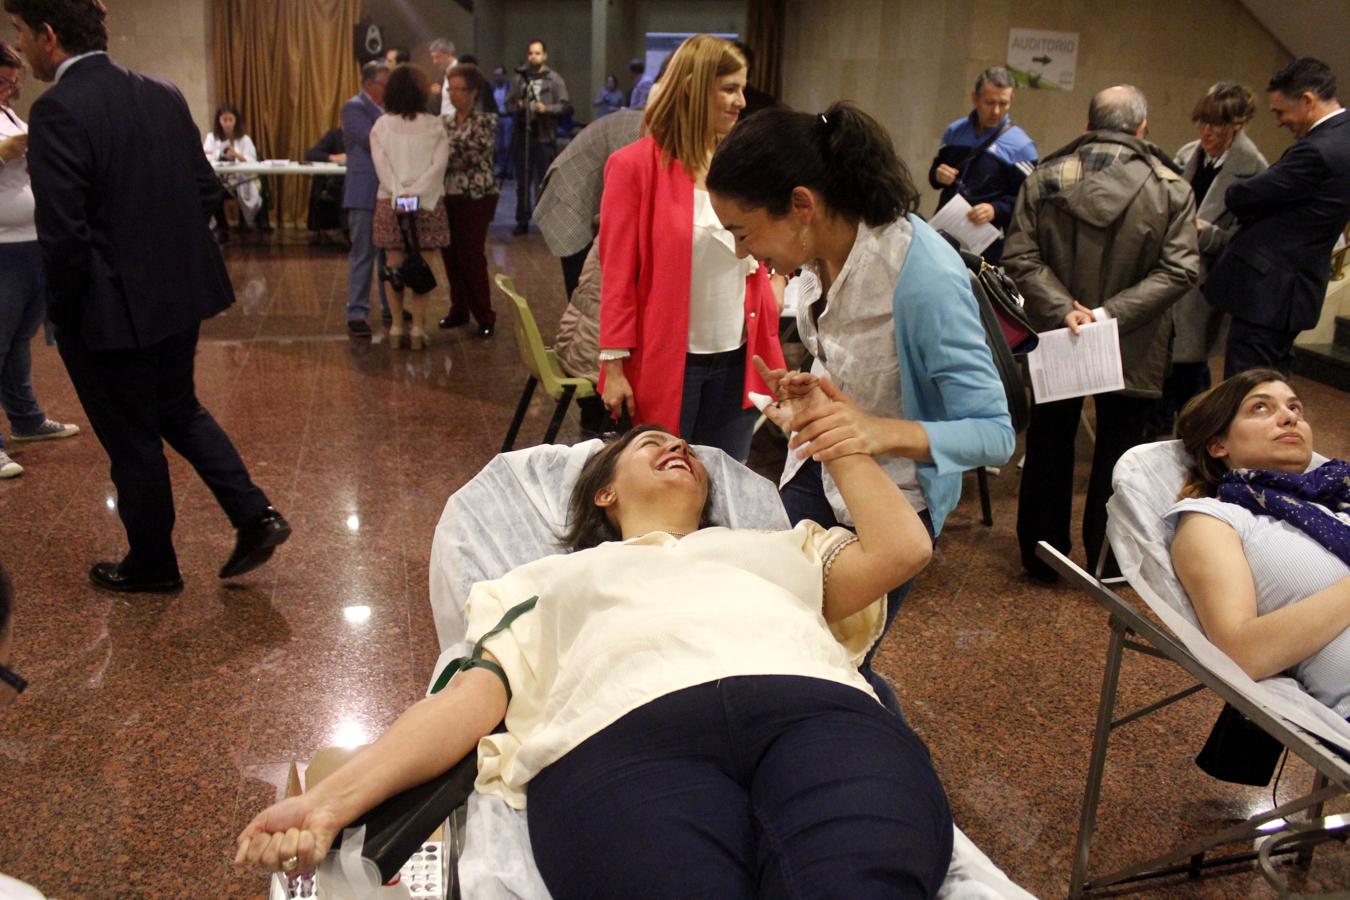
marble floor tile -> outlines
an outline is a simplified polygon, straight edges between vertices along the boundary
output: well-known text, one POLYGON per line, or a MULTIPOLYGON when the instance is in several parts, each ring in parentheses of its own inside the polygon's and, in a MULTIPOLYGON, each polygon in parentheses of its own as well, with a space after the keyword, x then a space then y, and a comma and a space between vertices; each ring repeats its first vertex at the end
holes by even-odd
MULTIPOLYGON (((372 739, 423 691, 438 652, 427 595, 432 534, 449 495, 498 452, 524 383, 509 308, 497 294, 498 332, 489 339, 435 330, 427 351, 390 350, 376 311, 373 340, 350 340, 345 331, 345 254, 284 232, 268 243, 232 243, 224 249, 239 302, 204 326, 197 361, 198 391, 296 533, 266 567, 225 584, 215 577, 235 538, 216 502, 186 464, 169 452, 178 516, 175 540, 187 587, 176 597, 108 596, 86 582, 91 562, 119 558, 125 547, 106 461, 53 348, 34 343, 34 381, 48 413, 85 427, 76 439, 15 448, 26 474, 0 484, 0 554, 17 588, 14 665, 32 684, 0 723, 0 821, 23 824, 24 840, 0 840, 0 869, 62 898, 153 896, 263 897, 267 882, 229 866, 237 830, 276 796, 290 763, 325 745, 372 739)), ((990 481, 994 526, 981 525, 973 478, 877 659, 941 772, 957 822, 1008 874, 1038 896, 1065 895, 1107 640, 1107 615, 1087 596, 1021 575, 1013 524, 1024 487, 1011 463, 990 481)), ((1121 864, 1269 805, 1272 791, 1216 783, 1192 764, 1220 705, 1202 694, 1125 728, 1112 740, 1093 866, 1121 864)), ((490 267, 513 275, 547 338, 565 307, 559 268, 538 234, 513 239, 508 209, 487 240, 490 267)), ((1344 393, 1296 379, 1313 415, 1323 453, 1350 454, 1350 406, 1344 393)), ((1182 671, 1148 658, 1129 660, 1121 679, 1121 708, 1140 706, 1187 685, 1182 671)), ((1155 888, 1152 895, 1198 898, 1268 896, 1261 879, 1248 871, 1225 879, 1155 888)), ((1295 889, 1350 885, 1350 852, 1327 847, 1295 889)), ((751 467, 776 479, 785 445, 766 428, 752 447, 751 467)), ((544 435, 554 404, 539 391, 526 417, 516 446, 530 446, 544 435)), ((1292 760, 1281 777, 1276 796, 1287 800, 1309 782, 1308 767, 1292 760)), ((1080 434, 1075 503, 1080 518, 1090 445, 1080 434)), ((569 443, 579 434, 573 405, 558 436, 569 443)), ((443 286, 428 307, 436 319, 447 309, 443 286)))

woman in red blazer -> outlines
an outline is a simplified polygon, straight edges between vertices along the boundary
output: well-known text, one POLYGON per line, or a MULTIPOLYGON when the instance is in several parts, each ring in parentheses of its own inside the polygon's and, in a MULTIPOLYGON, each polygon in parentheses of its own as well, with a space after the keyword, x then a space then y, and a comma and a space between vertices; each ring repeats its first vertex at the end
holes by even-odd
POLYGON ((636 423, 656 423, 691 442, 719 447, 742 462, 747 458, 756 412, 746 395, 750 391, 770 393, 749 361, 758 354, 773 368, 783 364, 778 337, 778 307, 767 270, 736 256, 734 240, 713 214, 703 181, 714 149, 734 125, 745 102, 746 60, 730 42, 702 34, 687 39, 674 54, 644 117, 645 137, 613 154, 606 165, 599 234, 602 279, 600 353, 602 398, 615 418, 626 410, 636 423))

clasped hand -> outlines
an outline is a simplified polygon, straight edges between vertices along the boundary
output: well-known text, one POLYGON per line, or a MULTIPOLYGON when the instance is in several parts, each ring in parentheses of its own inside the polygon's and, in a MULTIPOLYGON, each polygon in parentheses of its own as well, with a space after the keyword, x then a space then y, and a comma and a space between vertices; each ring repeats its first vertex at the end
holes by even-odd
POLYGON ((285 799, 261 812, 249 823, 237 839, 236 865, 250 865, 273 871, 280 869, 284 860, 297 858, 296 872, 313 872, 322 861, 341 827, 337 816, 316 800, 313 794, 307 793, 285 799))
POLYGON ((770 370, 761 358, 757 356, 753 360, 757 370, 777 399, 776 403, 766 408, 765 413, 774 424, 790 435, 789 447, 800 460, 809 457, 817 461, 826 462, 852 454, 874 455, 884 450, 882 420, 863 411, 828 379, 801 372, 790 372, 784 369, 770 370))

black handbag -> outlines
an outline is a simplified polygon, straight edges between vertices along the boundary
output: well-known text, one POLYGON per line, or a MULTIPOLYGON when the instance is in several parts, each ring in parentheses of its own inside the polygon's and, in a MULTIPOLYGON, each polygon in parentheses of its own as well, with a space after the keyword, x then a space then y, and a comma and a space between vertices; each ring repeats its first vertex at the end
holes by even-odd
POLYGON ((1039 341, 1022 307, 1022 298, 1014 283, 999 267, 990 265, 977 255, 963 250, 958 250, 970 273, 971 290, 976 299, 986 340, 997 372, 1003 385, 1012 426, 1016 434, 1022 432, 1028 426, 1030 414, 1020 357, 1036 347, 1039 341))
POLYGON ((404 285, 418 295, 425 295, 434 289, 437 283, 434 273, 421 254, 415 223, 415 213, 398 213, 398 223, 403 236, 405 248, 405 258, 400 268, 400 272, 404 285))

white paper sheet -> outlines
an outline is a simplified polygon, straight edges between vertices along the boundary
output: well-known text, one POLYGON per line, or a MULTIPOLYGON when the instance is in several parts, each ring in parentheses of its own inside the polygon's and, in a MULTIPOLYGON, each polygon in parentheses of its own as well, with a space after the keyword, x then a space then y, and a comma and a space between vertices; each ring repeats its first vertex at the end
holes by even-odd
POLYGON ((1000 230, 991 224, 976 225, 967 218, 972 206, 959 192, 950 199, 929 221, 930 226, 936 230, 945 232, 958 240, 963 248, 973 253, 980 254, 1002 235, 1000 230))
POLYGON ((1119 343, 1118 323, 1114 318, 1081 326, 1078 335, 1073 335, 1067 327, 1040 333, 1038 347, 1027 355, 1035 402, 1043 403, 1123 389, 1124 383, 1119 343))

